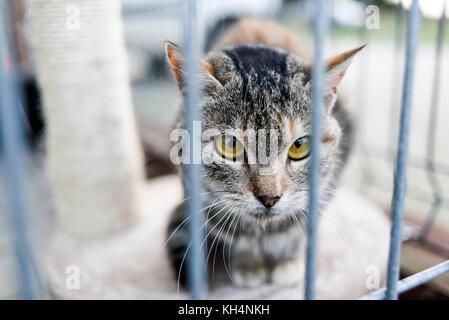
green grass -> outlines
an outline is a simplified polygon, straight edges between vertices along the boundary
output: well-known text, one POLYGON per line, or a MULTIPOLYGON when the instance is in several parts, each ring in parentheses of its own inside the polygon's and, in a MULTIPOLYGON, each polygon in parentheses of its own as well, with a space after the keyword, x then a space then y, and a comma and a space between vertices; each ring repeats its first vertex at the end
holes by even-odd
MULTIPOLYGON (((395 36, 395 14, 394 10, 382 9, 380 16, 380 28, 371 30, 365 29, 366 35, 370 40, 389 40, 393 41, 395 36)), ((425 42, 432 42, 436 41, 438 25, 438 19, 426 19, 428 18, 422 20, 420 35, 420 41, 425 42)), ((357 28, 339 27, 333 26, 329 30, 329 36, 332 38, 352 38, 356 39, 360 38, 361 30, 357 28)), ((289 18, 286 22, 288 27, 303 37, 310 37, 312 34, 311 26, 289 18)), ((406 34, 407 20, 404 16, 403 25, 403 37, 405 40, 406 34)), ((449 32, 446 31, 444 39, 445 44, 449 43, 449 32)))

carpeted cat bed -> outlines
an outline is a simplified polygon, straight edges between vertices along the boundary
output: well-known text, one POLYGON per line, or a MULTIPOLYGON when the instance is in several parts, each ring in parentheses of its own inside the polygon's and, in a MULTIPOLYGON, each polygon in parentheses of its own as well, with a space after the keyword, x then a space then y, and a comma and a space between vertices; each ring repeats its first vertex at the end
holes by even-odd
MULTIPOLYGON (((48 282, 52 297, 65 299, 185 299, 189 297, 187 292, 181 289, 179 293, 164 247, 166 224, 171 211, 182 198, 182 191, 179 179, 173 175, 152 180, 147 186, 147 194, 145 206, 147 214, 133 229, 113 237, 84 241, 62 234, 55 235, 48 265, 48 282), (79 289, 73 287, 70 282, 73 268, 66 268, 72 265, 79 267, 80 277, 79 289)), ((316 286, 317 299, 350 299, 357 298, 366 293, 375 285, 377 272, 381 280, 379 285, 383 287, 388 253, 389 222, 384 212, 366 199, 352 192, 340 189, 333 200, 332 204, 320 222, 318 241, 319 247, 316 286)), ((212 282, 207 297, 211 299, 303 299, 303 283, 293 287, 285 287, 268 284, 250 289, 240 288, 228 283, 224 284, 212 282)))

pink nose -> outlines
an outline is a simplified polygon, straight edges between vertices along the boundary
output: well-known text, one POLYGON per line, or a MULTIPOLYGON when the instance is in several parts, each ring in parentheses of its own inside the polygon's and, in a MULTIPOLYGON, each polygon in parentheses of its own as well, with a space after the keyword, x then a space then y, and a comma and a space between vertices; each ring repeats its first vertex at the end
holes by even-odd
POLYGON ((269 208, 275 205, 275 203, 279 201, 281 197, 279 196, 259 195, 261 196, 257 196, 257 199, 267 208, 269 208))

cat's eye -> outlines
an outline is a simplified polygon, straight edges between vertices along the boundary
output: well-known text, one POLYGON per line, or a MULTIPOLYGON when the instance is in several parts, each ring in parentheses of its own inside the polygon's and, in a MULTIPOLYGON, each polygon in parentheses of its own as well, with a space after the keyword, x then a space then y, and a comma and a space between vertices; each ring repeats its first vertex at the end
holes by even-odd
POLYGON ((301 160, 305 158, 309 155, 310 147, 310 140, 309 136, 305 136, 296 140, 291 146, 288 151, 288 155, 289 159, 296 161, 301 160))
POLYGON ((244 146, 236 137, 229 135, 223 135, 215 138, 215 147, 218 153, 223 157, 229 159, 234 160, 238 158, 243 154, 245 150, 244 146))

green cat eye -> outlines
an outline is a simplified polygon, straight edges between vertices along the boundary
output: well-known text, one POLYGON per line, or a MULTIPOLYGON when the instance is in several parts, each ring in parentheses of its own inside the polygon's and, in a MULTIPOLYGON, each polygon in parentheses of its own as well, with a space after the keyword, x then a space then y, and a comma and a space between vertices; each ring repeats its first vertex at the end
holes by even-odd
POLYGON ((291 146, 288 151, 288 155, 289 159, 296 161, 301 160, 305 158, 309 155, 310 147, 310 140, 309 136, 305 136, 296 140, 291 146))
POLYGON ((244 146, 236 137, 228 135, 223 135, 215 138, 215 147, 218 153, 223 157, 229 159, 235 160, 243 154, 245 149, 244 146))

